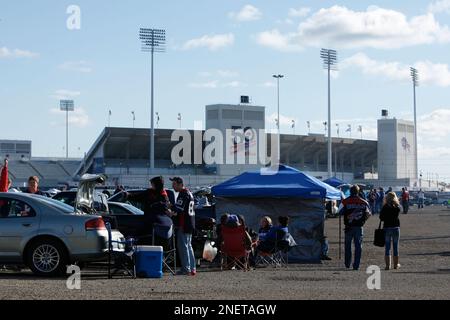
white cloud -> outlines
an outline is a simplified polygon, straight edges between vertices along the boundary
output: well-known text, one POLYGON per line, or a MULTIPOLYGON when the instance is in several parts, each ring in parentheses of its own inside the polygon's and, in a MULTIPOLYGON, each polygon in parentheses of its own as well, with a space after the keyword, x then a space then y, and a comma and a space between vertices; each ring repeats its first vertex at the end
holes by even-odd
POLYGON ((450 147, 437 147, 426 145, 418 144, 418 155, 419 161, 420 163, 420 159, 431 159, 435 160, 440 158, 443 162, 447 160, 441 158, 443 158, 444 157, 450 157, 450 147))
POLYGON ((60 69, 68 71, 75 71, 83 73, 88 73, 92 72, 92 67, 85 61, 81 61, 83 60, 79 61, 69 61, 64 63, 59 66, 60 69))
POLYGON ((277 86, 275 82, 273 81, 266 81, 268 82, 264 82, 264 83, 260 85, 263 87, 269 88, 273 88, 277 86))
POLYGON ((262 12, 257 8, 251 5, 245 5, 238 13, 232 12, 228 13, 230 18, 240 22, 255 21, 261 19, 262 15, 262 12))
POLYGON ((200 83, 191 83, 190 82, 189 87, 194 88, 201 88, 214 89, 218 87, 218 82, 217 80, 213 80, 211 81, 200 83))
POLYGON ((230 82, 225 83, 221 86, 226 87, 237 88, 244 87, 247 85, 239 81, 232 81, 230 82))
MULTIPOLYGON (((372 59, 363 53, 358 53, 342 61, 341 66, 341 70, 353 67, 360 68, 364 74, 373 75, 381 75, 391 80, 410 81, 410 71, 409 66, 398 62, 391 62, 379 61, 372 59)), ((412 65, 419 71, 419 82, 422 84, 446 87, 450 86, 450 70, 448 64, 437 63, 433 63, 429 61, 418 61, 412 65)))
POLYGON ((447 25, 441 26, 432 13, 427 13, 423 15, 414 16, 408 19, 404 14, 398 11, 371 6, 365 11, 355 11, 336 5, 329 8, 321 9, 299 24, 297 31, 283 34, 276 30, 262 32, 257 36, 258 43, 284 52, 289 47, 317 47, 328 46, 338 48, 361 48, 365 47, 381 49, 390 49, 418 45, 450 42, 450 31, 447 25))
POLYGON ((233 45, 234 43, 234 36, 231 32, 227 34, 209 35, 205 35, 199 38, 192 39, 187 41, 183 46, 183 50, 188 50, 197 48, 201 47, 205 47, 212 51, 218 50, 218 49, 233 45))
POLYGON ((418 122, 418 135, 422 136, 425 140, 442 141, 450 141, 450 108, 441 108, 433 111, 431 113, 420 116, 418 122))
POLYGON ((450 0, 439 0, 441 1, 437 1, 430 4, 428 8, 428 11, 432 13, 442 13, 442 12, 450 14, 450 0))
MULTIPOLYGON (((69 112, 69 124, 74 126, 77 127, 83 128, 87 126, 90 122, 89 116, 88 115, 83 107, 75 107, 75 109, 73 112, 69 112)), ((62 115, 66 112, 62 111, 61 111, 57 108, 52 108, 51 110, 50 108, 50 113, 54 115, 62 115)), ((52 120, 51 125, 56 126, 60 126, 65 125, 65 120, 63 121, 53 121, 52 120)))
POLYGON ((20 49, 10 49, 6 47, 1 47, 0 50, 0 59, 3 58, 34 58, 40 56, 38 55, 40 54, 29 51, 20 49))
POLYGON ((248 86, 246 84, 239 81, 222 82, 218 80, 211 80, 211 81, 195 83, 190 83, 188 86, 192 88, 201 89, 208 89, 227 88, 236 88, 248 86))
POLYGON ((292 8, 290 8, 288 14, 291 17, 304 17, 308 15, 311 11, 311 9, 306 7, 303 7, 298 9, 292 8))
POLYGON ((233 77, 238 77, 239 75, 240 74, 236 71, 228 70, 218 70, 217 72, 220 77, 228 78, 233 77))
POLYGON ((277 29, 273 29, 273 30, 261 32, 256 37, 256 42, 261 45, 285 52, 293 52, 302 50, 302 46, 293 43, 293 38, 296 36, 295 33, 283 34, 277 29))
POLYGON ((55 93, 49 97, 59 100, 69 99, 73 99, 79 96, 80 96, 81 92, 77 91, 68 90, 64 89, 60 89, 60 90, 55 91, 55 93))

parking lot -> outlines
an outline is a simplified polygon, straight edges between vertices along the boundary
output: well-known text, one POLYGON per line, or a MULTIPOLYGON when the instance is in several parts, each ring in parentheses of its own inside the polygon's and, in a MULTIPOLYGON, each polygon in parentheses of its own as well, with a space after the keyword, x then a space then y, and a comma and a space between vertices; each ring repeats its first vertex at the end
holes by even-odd
POLYGON ((121 299, 306 299, 441 299, 450 297, 450 210, 439 207, 428 207, 422 211, 411 210, 410 214, 401 216, 400 262, 402 266, 399 270, 383 271, 383 249, 372 246, 373 231, 379 222, 377 217, 370 219, 365 229, 365 242, 361 270, 357 271, 346 270, 338 258, 338 219, 330 219, 326 221, 326 227, 330 242, 330 255, 334 260, 314 265, 304 264, 290 265, 288 269, 262 268, 246 272, 235 270, 222 272, 216 269, 201 268, 195 277, 164 275, 163 279, 141 279, 119 278, 108 280, 106 271, 91 269, 82 270, 81 290, 69 290, 66 286, 66 279, 51 279, 37 278, 28 271, 21 272, 5 271, 0 274, 0 299, 121 299), (379 265, 381 269, 381 290, 368 290, 366 283, 367 279, 366 268, 370 265, 379 265))

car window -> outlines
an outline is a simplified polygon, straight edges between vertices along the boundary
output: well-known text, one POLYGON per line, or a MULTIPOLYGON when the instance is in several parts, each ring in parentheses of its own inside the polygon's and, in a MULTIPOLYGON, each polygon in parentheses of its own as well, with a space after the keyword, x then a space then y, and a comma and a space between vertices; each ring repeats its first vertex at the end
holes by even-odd
POLYGON ((0 218, 15 218, 28 217, 32 217, 36 216, 35 210, 30 206, 24 202, 19 200, 11 199, 0 198, 0 218))
POLYGON ((74 207, 75 203, 75 194, 63 193, 59 193, 52 198, 59 201, 60 201, 72 207, 74 207))
POLYGON ((143 215, 144 213, 143 211, 131 205, 127 204, 123 204, 125 208, 126 208, 130 211, 135 215, 143 215))
POLYGON ((118 205, 110 204, 109 205, 110 213, 114 215, 129 215, 129 211, 128 213, 125 209, 118 205))
POLYGON ((74 210, 73 206, 64 203, 64 202, 49 198, 41 196, 35 195, 32 196, 38 198, 39 198, 40 201, 52 207, 60 210, 64 212, 65 213, 72 213, 75 211, 74 210))

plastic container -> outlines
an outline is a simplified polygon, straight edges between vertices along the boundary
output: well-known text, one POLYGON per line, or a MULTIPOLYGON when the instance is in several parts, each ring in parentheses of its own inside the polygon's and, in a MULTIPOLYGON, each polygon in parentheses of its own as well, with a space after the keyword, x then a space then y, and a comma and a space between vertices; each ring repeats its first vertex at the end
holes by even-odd
POLYGON ((163 274, 162 270, 163 252, 163 248, 160 246, 137 246, 136 255, 136 273, 138 277, 147 278, 161 278, 163 274))

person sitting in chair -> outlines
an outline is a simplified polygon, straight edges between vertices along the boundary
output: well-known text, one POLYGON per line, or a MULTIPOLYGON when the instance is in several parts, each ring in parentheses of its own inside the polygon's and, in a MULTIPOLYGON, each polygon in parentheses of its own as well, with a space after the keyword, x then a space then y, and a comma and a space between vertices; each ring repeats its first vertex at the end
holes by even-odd
POLYGON ((287 242, 287 245, 289 245, 289 240, 287 240, 289 236, 288 226, 289 222, 289 217, 285 216, 279 216, 278 219, 279 225, 272 227, 269 231, 260 241, 257 247, 258 251, 269 253, 275 251, 277 244, 279 249, 281 244, 285 241, 287 242))
POLYGON ((265 216, 261 218, 260 224, 260 228, 258 234, 258 238, 261 239, 265 237, 272 227, 272 220, 269 216, 265 216))

